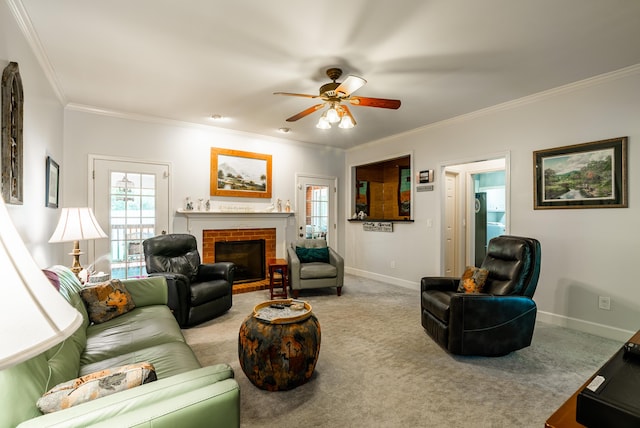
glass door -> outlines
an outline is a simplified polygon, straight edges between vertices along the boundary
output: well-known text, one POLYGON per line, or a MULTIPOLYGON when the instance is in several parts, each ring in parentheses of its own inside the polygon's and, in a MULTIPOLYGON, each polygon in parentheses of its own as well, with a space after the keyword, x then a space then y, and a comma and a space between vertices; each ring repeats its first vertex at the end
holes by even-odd
POLYGON ((109 240, 95 240, 95 254, 99 255, 95 259, 94 270, 110 273, 111 277, 120 279, 147 276, 142 244, 145 239, 163 233, 168 233, 168 165, 159 165, 99 159, 94 159, 95 170, 94 193, 100 197, 94 197, 94 211, 99 222, 108 233, 109 240))
POLYGON ((327 240, 327 244, 332 247, 336 247, 334 243, 337 228, 336 219, 336 206, 337 190, 335 178, 328 178, 308 176, 298 176, 298 184, 297 207, 296 207, 298 226, 298 236, 302 238, 313 239, 322 239, 327 240))

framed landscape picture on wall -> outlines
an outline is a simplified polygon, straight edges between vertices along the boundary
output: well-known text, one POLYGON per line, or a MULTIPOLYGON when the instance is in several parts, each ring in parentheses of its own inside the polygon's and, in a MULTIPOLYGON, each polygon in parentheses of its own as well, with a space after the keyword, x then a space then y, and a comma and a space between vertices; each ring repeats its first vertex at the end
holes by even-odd
POLYGON ((228 149, 212 148, 211 153, 210 182, 210 196, 219 196, 261 198, 272 198, 272 155, 254 153, 228 149))
POLYGON ((575 208, 624 208, 628 207, 627 196, 627 136, 611 139, 538 151, 533 152, 534 168, 534 209, 575 208))

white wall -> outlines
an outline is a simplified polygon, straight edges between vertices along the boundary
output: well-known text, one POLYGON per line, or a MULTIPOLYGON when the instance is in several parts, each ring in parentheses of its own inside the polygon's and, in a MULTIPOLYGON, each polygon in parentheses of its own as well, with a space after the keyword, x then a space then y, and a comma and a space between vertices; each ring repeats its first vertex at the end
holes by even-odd
POLYGON ((47 242, 54 229, 60 210, 45 207, 45 183, 46 159, 49 155, 64 168, 62 164, 63 140, 63 108, 27 42, 17 25, 5 1, 0 4, 0 66, 2 70, 11 62, 17 62, 23 84, 24 106, 23 141, 24 145, 23 182, 23 191, 24 199, 22 205, 7 205, 10 215, 22 238, 39 266, 45 267, 63 261, 58 251, 59 244, 48 244, 47 242))
MULTIPOLYGON (((86 205, 88 200, 88 158, 89 154, 123 157, 140 160, 170 162, 172 170, 172 207, 176 209, 183 208, 185 197, 190 196, 193 200, 209 197, 210 151, 212 147, 226 148, 272 155, 272 174, 273 184, 271 200, 255 198, 230 198, 216 197, 212 198, 214 205, 253 204, 262 208, 279 199, 295 202, 295 173, 304 173, 338 177, 339 191, 343 192, 344 151, 300 144, 294 144, 285 140, 243 133, 232 132, 218 128, 164 121, 136 120, 68 108, 65 113, 64 127, 65 137, 65 165, 74 165, 70 178, 64 180, 65 202, 67 206, 86 205)), ((173 232, 187 232, 187 225, 185 216, 173 216, 173 232)), ((338 251, 343 252, 343 239, 338 240, 338 251)), ((339 212, 343 213, 342 203, 344 199, 339 197, 339 212)))
POLYGON ((414 224, 394 224, 394 233, 363 232, 360 224, 345 224, 347 246, 345 250, 347 270, 371 277, 379 277, 418 289, 420 277, 440 274, 442 178, 438 174, 442 165, 504 153, 510 153, 511 190, 510 199, 510 233, 538 238, 542 246, 542 271, 535 297, 541 319, 612 337, 627 339, 640 325, 640 293, 635 273, 635 264, 640 262, 640 233, 637 228, 640 211, 637 201, 640 197, 640 152, 636 149, 640 136, 640 67, 634 67, 465 116, 351 150, 347 153, 345 177, 349 177, 350 166, 389 158, 400 152, 413 151, 414 170, 435 169, 436 173, 435 191, 414 193, 414 224), (612 138, 629 136, 629 209, 611 209, 533 210, 533 151, 612 138), (598 295, 611 297, 611 311, 598 310, 597 299, 598 295), (395 260, 395 268, 390 267, 391 259, 395 260), (433 227, 428 227, 428 220, 432 221, 433 227))

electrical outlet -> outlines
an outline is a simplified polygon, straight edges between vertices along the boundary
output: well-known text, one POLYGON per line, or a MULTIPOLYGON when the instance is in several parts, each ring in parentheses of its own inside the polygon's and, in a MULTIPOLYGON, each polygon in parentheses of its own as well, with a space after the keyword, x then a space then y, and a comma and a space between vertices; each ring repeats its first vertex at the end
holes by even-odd
POLYGON ((609 310, 611 309, 610 305, 611 301, 609 296, 599 296, 598 299, 598 305, 599 309, 605 310, 609 310))
POLYGON ((390 263, 390 267, 393 269, 395 269, 396 265, 395 266, 395 261, 391 261, 390 263))

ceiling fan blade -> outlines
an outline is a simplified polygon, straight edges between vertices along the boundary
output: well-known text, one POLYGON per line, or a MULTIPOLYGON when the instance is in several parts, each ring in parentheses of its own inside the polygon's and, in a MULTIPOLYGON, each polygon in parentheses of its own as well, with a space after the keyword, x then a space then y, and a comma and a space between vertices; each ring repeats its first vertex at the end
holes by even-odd
POLYGON ((393 109, 398 109, 401 104, 401 100, 385 99, 380 98, 360 97, 350 97, 349 101, 352 105, 382 108, 393 109))
POLYGON ((297 93, 279 92, 275 92, 272 94, 277 95, 296 96, 300 97, 313 98, 318 98, 319 96, 320 95, 301 94, 297 93))
POLYGON ((320 109, 325 105, 323 104, 317 104, 285 120, 288 122, 293 122, 298 120, 320 109))
POLYGON ((368 82, 366 80, 360 77, 352 75, 350 75, 335 89, 335 93, 340 97, 346 97, 360 88, 368 82))

